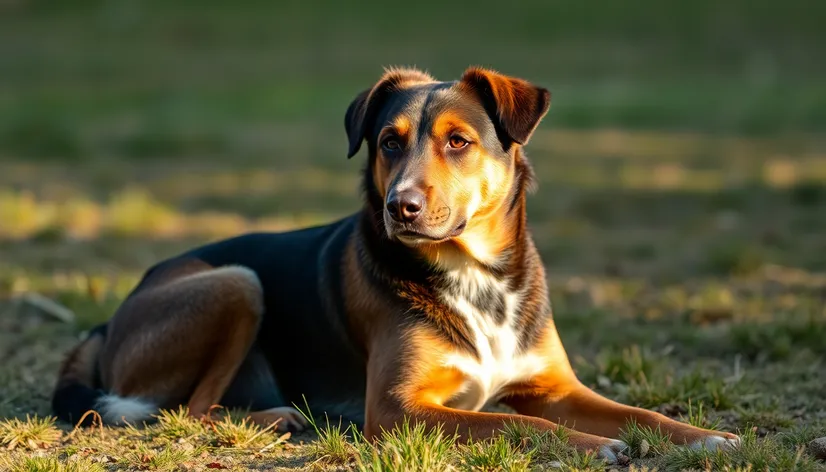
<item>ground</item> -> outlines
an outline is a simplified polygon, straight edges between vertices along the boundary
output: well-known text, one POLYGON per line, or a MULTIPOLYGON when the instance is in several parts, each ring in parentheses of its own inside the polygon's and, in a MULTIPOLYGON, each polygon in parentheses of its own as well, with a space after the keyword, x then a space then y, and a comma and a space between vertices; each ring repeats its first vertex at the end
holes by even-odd
POLYGON ((49 422, 49 398, 61 357, 87 329, 108 317, 148 265, 197 244, 255 229, 284 229, 329 221, 358 209, 362 154, 347 162, 342 118, 349 101, 381 73, 381 64, 417 64, 444 78, 456 78, 467 64, 481 63, 543 83, 553 91, 552 109, 527 148, 540 185, 529 201, 530 228, 545 261, 558 329, 581 378, 606 396, 689 421, 743 434, 744 447, 721 455, 668 447, 657 433, 629 426, 626 436, 633 469, 826 470, 804 447, 812 439, 826 434, 826 139, 816 132, 826 124, 821 15, 791 0, 775 11, 738 8, 738 2, 697 1, 676 6, 647 0, 639 14, 605 5, 599 12, 577 7, 545 12, 545 2, 530 2, 511 20, 519 33, 502 32, 490 1, 475 9, 436 15, 424 8, 396 17, 378 4, 367 14, 336 10, 325 16, 300 5, 281 11, 263 4, 234 9, 215 3, 79 2, 75 8, 39 7, 24 1, 0 5, 0 90, 0 470, 204 470, 208 469, 515 470, 554 468, 601 470, 605 465, 566 448, 564 438, 510 430, 494 443, 467 447, 409 425, 373 447, 315 411, 319 430, 288 438, 231 420, 206 426, 169 411, 153 427, 80 430, 49 422), (72 310, 75 320, 65 322, 21 302, 22 295, 39 293, 72 310), (441 33, 411 40, 425 23, 441 33), (682 19, 664 28, 664 17, 682 19))

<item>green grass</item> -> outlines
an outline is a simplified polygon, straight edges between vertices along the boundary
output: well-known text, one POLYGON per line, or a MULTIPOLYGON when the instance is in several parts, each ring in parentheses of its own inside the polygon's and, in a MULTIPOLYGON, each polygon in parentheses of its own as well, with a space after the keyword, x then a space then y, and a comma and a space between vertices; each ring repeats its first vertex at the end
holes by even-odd
POLYGON ((705 449, 674 448, 672 453, 667 458, 668 468, 672 470, 770 470, 811 471, 822 470, 822 465, 806 454, 803 448, 791 449, 771 440, 759 440, 751 429, 741 433, 742 445, 736 450, 725 452, 717 451, 713 452, 705 449))
POLYGON ((710 419, 704 404, 702 401, 693 404, 689 401, 686 415, 680 418, 681 420, 696 427, 713 430, 718 430, 722 421, 718 418, 710 419))
POLYGON ((525 453, 521 452, 504 436, 498 436, 497 438, 489 441, 475 443, 465 447, 460 453, 460 470, 487 472, 526 472, 530 470, 531 460, 531 451, 525 453))
POLYGON ((506 425, 502 432, 502 437, 507 440, 516 451, 529 458, 532 466, 543 468, 560 468, 564 470, 579 471, 591 471, 604 470, 606 464, 592 452, 582 452, 575 449, 568 443, 569 432, 566 428, 562 427, 552 431, 540 431, 521 423, 512 423, 506 425))
POLYGON ((628 445, 628 449, 625 453, 633 458, 640 458, 660 456, 666 453, 673 447, 669 435, 663 433, 659 427, 655 428, 640 425, 635 422, 630 422, 622 431, 619 438, 628 445))
POLYGON ((815 315, 807 317, 798 315, 755 325, 740 324, 733 327, 731 334, 733 345, 743 354, 753 358, 783 360, 787 359, 795 353, 805 349, 811 350, 816 356, 826 354, 826 346, 822 341, 826 335, 826 319, 815 315))
POLYGON ((826 436, 826 422, 818 425, 808 424, 796 427, 788 431, 779 434, 777 438, 782 445, 796 449, 808 444, 813 440, 817 438, 826 436))
POLYGON ((633 345, 618 351, 614 350, 605 350, 599 355, 593 368, 593 372, 589 372, 583 376, 583 380, 592 382, 603 381, 626 384, 641 381, 653 375, 657 365, 657 357, 650 352, 642 351, 638 345, 633 345))
POLYGON ((737 386, 721 379, 704 374, 698 370, 674 379, 668 377, 652 381, 646 380, 630 384, 625 396, 630 403, 645 407, 652 407, 668 403, 687 404, 691 400, 709 402, 714 408, 723 409, 729 409, 736 405, 736 395, 733 391, 737 386))
POLYGON ((357 433, 351 430, 351 426, 343 427, 341 421, 331 424, 328 416, 325 414, 326 425, 319 426, 316 419, 311 415, 308 405, 305 404, 306 412, 300 410, 307 420, 318 438, 312 444, 312 454, 318 462, 327 464, 340 465, 349 464, 355 461, 359 452, 365 453, 351 442, 347 433, 357 433))
POLYGON ((364 439, 360 440, 360 453, 357 459, 357 469, 364 472, 369 471, 378 471, 410 472, 422 470, 454 470, 455 455, 454 446, 456 442, 455 436, 444 432, 441 427, 429 427, 423 423, 413 422, 407 418, 402 424, 391 430, 382 432, 380 443, 367 444, 364 439))

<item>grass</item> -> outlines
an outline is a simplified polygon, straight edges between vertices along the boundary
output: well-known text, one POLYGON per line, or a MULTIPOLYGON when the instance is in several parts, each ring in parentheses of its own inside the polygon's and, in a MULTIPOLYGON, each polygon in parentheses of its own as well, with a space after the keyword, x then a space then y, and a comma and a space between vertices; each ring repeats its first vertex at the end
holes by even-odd
POLYGON ((284 9, 276 3, 164 2, 5 2, 0 11, 0 116, 0 412, 0 469, 33 471, 221 469, 410 470, 427 466, 449 470, 604 470, 596 456, 573 451, 563 430, 542 434, 511 425, 500 436, 482 444, 460 445, 448 434, 409 423, 373 444, 333 418, 313 423, 312 431, 289 438, 242 421, 236 411, 209 425, 190 419, 184 410, 162 411, 158 422, 144 429, 71 430, 49 418, 49 398, 60 359, 82 332, 107 319, 151 264, 201 243, 247 231, 284 229, 330 221, 359 208, 359 157, 347 162, 341 119, 349 102, 390 64, 416 64, 443 78, 456 78, 468 64, 483 64, 539 82, 553 90, 553 107, 527 147, 540 187, 529 203, 530 228, 546 264, 556 324, 582 380, 610 398, 643 406, 702 427, 744 432, 744 448, 719 454, 666 446, 660 433, 629 424, 624 433, 634 458, 628 470, 825 470, 802 448, 824 431, 826 242, 826 142, 819 133, 826 124, 821 4, 796 0, 761 7, 744 1, 636 2, 633 9, 613 3, 528 1, 508 10, 488 0, 473 7, 417 2, 389 20, 386 7, 370 1, 359 10, 328 1, 284 9), (50 297, 74 312, 74 323, 63 323, 20 298, 31 291, 50 297))
POLYGON ((455 436, 444 432, 441 427, 430 428, 423 423, 415 423, 406 419, 402 424, 391 430, 382 432, 380 441, 374 444, 367 443, 363 438, 359 441, 360 445, 360 453, 357 460, 357 469, 364 472, 369 471, 387 471, 410 472, 422 470, 455 470, 455 453, 453 449, 456 442, 455 436))
POLYGON ((569 433, 567 429, 562 427, 552 431, 539 431, 521 423, 506 424, 501 436, 510 443, 512 447, 530 461, 531 467, 548 468, 560 468, 564 470, 581 471, 591 471, 604 470, 606 464, 592 452, 582 452, 575 449, 568 443, 569 433))
POLYGON ((780 443, 787 447, 795 448, 795 449, 806 445, 815 439, 826 435, 826 423, 818 425, 807 424, 797 427, 778 435, 778 439, 780 443))
POLYGON ((185 440, 193 438, 199 438, 208 434, 208 428, 205 423, 190 416, 188 410, 184 405, 175 410, 163 410, 157 416, 157 425, 158 437, 170 440, 185 440))
POLYGON ((61 431, 55 427, 55 418, 52 417, 40 418, 36 415, 31 417, 27 415, 25 421, 18 419, 13 419, 0 423, 0 445, 9 450, 20 448, 32 450, 47 448, 52 445, 60 439, 62 435, 61 431))
POLYGON ((188 462, 192 462, 197 455, 196 449, 189 449, 171 444, 168 444, 161 447, 153 447, 142 444, 138 444, 133 450, 125 454, 118 463, 126 468, 142 470, 160 470, 164 471, 177 469, 182 464, 188 462))
POLYGON ((807 349, 818 355, 826 354, 826 347, 822 341, 826 335, 826 325, 820 317, 792 316, 785 318, 755 325, 737 325, 732 330, 732 341, 735 347, 745 355, 760 360, 768 358, 776 360, 788 359, 794 352, 807 349))
POLYGON ((668 435, 664 434, 659 428, 653 428, 639 425, 635 422, 630 422, 622 431, 619 438, 629 446, 626 454, 633 458, 640 458, 660 456, 670 451, 673 446, 668 435))
POLYGON ((731 409, 738 403, 738 389, 742 388, 738 381, 729 381, 709 374, 698 369, 675 378, 667 375, 654 377, 651 381, 644 377, 639 381, 632 381, 624 390, 623 398, 632 404, 644 407, 654 407, 664 404, 688 405, 690 401, 705 402, 716 409, 731 409))
POLYGON ((64 461, 51 457, 33 457, 19 455, 9 458, 0 458, 0 464, 9 472, 103 472, 107 470, 102 464, 85 459, 68 459, 64 461))
POLYGON ((365 448, 359 449, 358 444, 368 446, 364 440, 357 444, 353 444, 348 437, 349 432, 354 435, 354 439, 358 442, 359 437, 350 424, 343 428, 341 420, 336 424, 330 424, 329 416, 325 415, 325 425, 319 425, 317 419, 313 416, 305 399, 305 409, 299 409, 318 438, 312 444, 312 454, 318 462, 335 465, 342 465, 349 464, 355 461, 359 453, 364 453, 365 448))
POLYGON ((522 423, 512 423, 506 425, 502 434, 511 444, 541 463, 549 463, 560 462, 573 457, 577 454, 568 443, 568 432, 564 427, 553 431, 540 431, 522 423))
POLYGON ((657 358, 653 353, 641 350, 637 344, 620 350, 605 350, 598 357, 592 371, 583 375, 584 380, 627 384, 640 381, 652 376, 656 368, 657 358))
POLYGON ((0 216, 7 224, 0 229, 0 236, 9 239, 29 239, 45 243, 52 243, 77 239, 92 239, 101 237, 170 239, 190 236, 225 237, 245 231, 284 229, 296 225, 288 219, 267 219, 243 218, 235 214, 215 211, 190 214, 182 212, 154 200, 144 189, 126 189, 111 195, 108 202, 102 204, 80 197, 58 202, 41 201, 29 192, 0 192, 0 216))
POLYGON ((696 427, 713 430, 719 430, 721 422, 720 418, 710 419, 708 415, 703 402, 698 402, 693 405, 691 401, 689 401, 686 415, 680 418, 681 420, 696 427))
POLYGON ((524 453, 520 452, 513 443, 504 436, 499 436, 493 440, 471 444, 461 451, 460 470, 487 472, 526 472, 531 470, 531 451, 524 453))
POLYGON ((668 467, 673 470, 772 470, 805 471, 822 470, 822 465, 806 454, 802 447, 794 449, 784 447, 776 441, 758 439, 753 430, 746 430, 741 433, 742 445, 737 449, 729 452, 711 451, 704 449, 674 448, 672 453, 667 457, 668 467))
POLYGON ((263 428, 250 422, 242 413, 228 413, 218 421, 212 422, 210 426, 214 435, 213 443, 219 446, 227 448, 254 449, 269 449, 282 443, 291 436, 287 433, 280 435, 275 434, 275 422, 263 428))

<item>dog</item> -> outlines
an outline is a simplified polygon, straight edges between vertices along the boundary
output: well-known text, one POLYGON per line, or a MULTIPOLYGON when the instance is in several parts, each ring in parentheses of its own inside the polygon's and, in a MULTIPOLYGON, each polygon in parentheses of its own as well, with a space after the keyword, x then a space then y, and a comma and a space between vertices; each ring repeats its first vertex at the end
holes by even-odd
POLYGON ((361 427, 369 439, 409 418, 476 441, 492 437, 512 422, 544 431, 567 427, 571 444, 614 463, 626 444, 616 438, 629 421, 659 429, 676 443, 716 449, 738 445, 737 435, 698 428, 651 411, 615 403, 590 390, 576 378, 554 324, 544 268, 526 224, 526 200, 535 179, 523 148, 550 106, 550 91, 524 80, 476 67, 467 69, 458 81, 439 82, 419 69, 389 68, 376 84, 358 95, 345 112, 349 159, 367 142, 368 160, 363 173, 364 206, 359 212, 331 224, 283 233, 252 233, 202 246, 162 262, 149 269, 107 324, 97 327, 63 361, 53 399, 53 410, 58 418, 76 423, 86 411, 96 410, 108 424, 148 421, 160 409, 186 405, 191 416, 206 418, 214 405, 248 409, 251 421, 300 431, 308 422, 292 405, 306 401, 311 410, 341 417, 361 427), (492 401, 506 405, 516 413, 479 411, 492 401))

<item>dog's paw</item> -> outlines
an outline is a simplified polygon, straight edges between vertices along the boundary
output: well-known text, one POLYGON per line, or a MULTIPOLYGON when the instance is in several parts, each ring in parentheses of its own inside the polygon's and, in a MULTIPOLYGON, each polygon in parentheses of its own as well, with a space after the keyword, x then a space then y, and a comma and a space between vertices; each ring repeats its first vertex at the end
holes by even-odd
POLYGON ((618 464, 627 460, 627 456, 622 453, 628 449, 628 445, 624 441, 610 439, 598 448, 598 457, 602 459, 609 464, 618 464))
POLYGON ((586 452, 595 453, 598 458, 603 460, 609 464, 627 465, 629 458, 624 453, 628 450, 628 446, 624 441, 574 431, 570 431, 569 444, 581 452, 586 452))
POLYGON ((307 420, 297 409, 290 407, 277 407, 256 412, 249 415, 255 423, 263 425, 269 425, 275 423, 275 429, 280 432, 299 432, 304 430, 309 425, 307 420))
POLYGON ((705 449, 711 451, 734 449, 740 446, 740 439, 738 436, 728 433, 724 433, 726 436, 710 436, 697 440, 690 444, 690 448, 695 449, 705 449))

